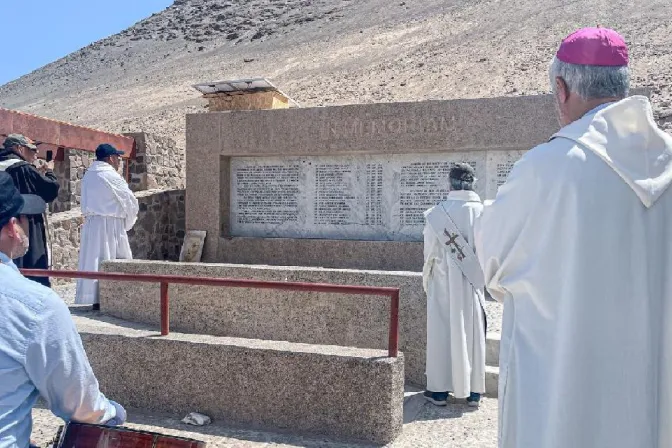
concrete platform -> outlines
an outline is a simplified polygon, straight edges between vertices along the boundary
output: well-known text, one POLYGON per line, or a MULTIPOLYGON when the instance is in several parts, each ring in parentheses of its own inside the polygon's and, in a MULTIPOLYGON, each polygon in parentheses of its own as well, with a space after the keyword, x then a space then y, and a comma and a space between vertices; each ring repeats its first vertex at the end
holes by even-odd
POLYGON ((355 440, 378 444, 388 443, 399 435, 403 420, 403 357, 389 358, 380 350, 174 333, 161 338, 154 329, 138 324, 133 324, 92 312, 83 312, 73 315, 91 362, 105 394, 134 408, 181 415, 194 411, 202 412, 227 424, 306 435, 317 434, 340 440, 355 440))
MULTIPOLYGON (((389 300, 380 297, 304 292, 207 287, 187 285, 171 285, 169 289, 171 308, 171 328, 185 333, 208 334, 219 336, 381 349, 387 348, 389 313, 389 300)), ((103 263, 101 270, 108 272, 138 273, 241 278, 248 279, 397 287, 401 288, 400 305, 400 349, 404 352, 405 378, 408 384, 425 387, 426 299, 423 289, 421 272, 370 271, 279 266, 157 262, 137 260, 118 260, 103 263)), ((123 282, 101 282, 100 294, 101 308, 105 313, 130 321, 159 325, 159 284, 123 282)), ((487 335, 487 364, 495 368, 498 364, 498 350, 499 338, 495 335, 487 335)), ((496 395, 496 382, 491 377, 497 369, 490 369, 488 393, 496 395)))

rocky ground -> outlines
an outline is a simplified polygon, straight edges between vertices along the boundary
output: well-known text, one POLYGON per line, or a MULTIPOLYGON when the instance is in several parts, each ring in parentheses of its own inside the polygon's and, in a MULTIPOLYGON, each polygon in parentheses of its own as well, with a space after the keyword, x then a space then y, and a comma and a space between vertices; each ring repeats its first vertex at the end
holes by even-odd
POLYGON ((205 103, 191 86, 199 82, 255 76, 267 77, 303 106, 314 106, 351 103, 487 97, 544 93, 548 91, 547 66, 560 40, 576 27, 599 24, 620 30, 631 46, 634 86, 651 88, 657 117, 663 126, 672 129, 672 3, 666 0, 641 0, 635 3, 622 0, 393 0, 177 0, 173 5, 117 35, 98 42, 0 88, 0 105, 115 131, 147 131, 173 137, 184 146, 185 113, 203 112, 205 103))

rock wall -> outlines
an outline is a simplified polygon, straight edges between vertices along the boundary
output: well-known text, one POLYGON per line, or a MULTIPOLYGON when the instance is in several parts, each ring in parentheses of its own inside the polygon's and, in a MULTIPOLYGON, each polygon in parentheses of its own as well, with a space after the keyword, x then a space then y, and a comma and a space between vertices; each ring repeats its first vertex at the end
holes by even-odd
MULTIPOLYGON (((144 133, 133 133, 128 135, 136 139, 136 157, 129 162, 130 179, 129 186, 134 191, 141 191, 155 189, 185 189, 185 176, 184 149, 177 148, 173 140, 144 133)), ((94 153, 80 150, 64 150, 64 161, 55 161, 54 171, 59 181, 60 187, 59 196, 50 206, 50 212, 57 213, 67 211, 77 207, 81 204, 81 181, 85 172, 95 159, 94 153)), ((123 158, 119 171, 122 176, 126 179, 126 160, 123 158)))
POLYGON ((174 261, 178 260, 185 233, 185 190, 149 190, 136 193, 140 207, 138 219, 134 227, 129 233, 129 237, 134 258, 149 260, 167 260, 174 261))
MULTIPOLYGON (((137 193, 140 209, 138 220, 133 228, 129 233, 130 242, 134 257, 138 259, 178 261, 181 247, 185 232, 185 209, 184 202, 185 194, 184 190, 151 190, 137 193)), ((83 217, 79 208, 74 208, 66 212, 52 214, 49 219, 49 232, 52 252, 51 257, 53 269, 66 270, 73 270, 77 269, 83 217)))
POLYGON ((53 270, 76 270, 78 263, 78 258, 80 242, 80 230, 83 223, 83 216, 79 207, 65 212, 57 213, 52 214, 48 219, 49 235, 51 246, 51 262, 53 270))
POLYGON ((133 137, 136 142, 136 157, 130 161, 130 188, 134 191, 141 191, 155 189, 185 189, 185 154, 183 148, 178 148, 172 139, 144 133, 129 133, 124 135, 133 137))
POLYGON ((54 161, 54 171, 59 181, 60 187, 58 198, 49 206, 52 213, 57 213, 67 211, 79 206, 81 199, 81 181, 86 170, 95 158, 94 154, 86 151, 74 150, 64 150, 64 161, 54 161))

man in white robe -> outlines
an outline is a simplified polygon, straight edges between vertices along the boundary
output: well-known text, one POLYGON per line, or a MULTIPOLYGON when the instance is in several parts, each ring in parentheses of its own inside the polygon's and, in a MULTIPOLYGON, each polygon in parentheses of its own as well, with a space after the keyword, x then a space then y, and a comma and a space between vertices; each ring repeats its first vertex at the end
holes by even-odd
POLYGON ((466 398, 469 406, 478 406, 481 394, 485 392, 485 341, 486 323, 483 305, 484 297, 483 291, 484 281, 483 274, 473 247, 474 239, 473 227, 483 208, 480 197, 472 190, 475 180, 473 168, 467 164, 457 164, 449 173, 451 188, 447 200, 425 212, 423 285, 427 296, 427 341, 426 364, 427 390, 423 396, 435 405, 446 406, 449 391, 457 398, 466 398))
POLYGON ((487 286, 494 297, 505 303, 501 346, 499 395, 501 448, 672 448, 672 188, 672 138, 657 127, 648 98, 640 96, 627 97, 629 87, 628 50, 623 38, 611 29, 593 28, 578 30, 563 41, 549 71, 562 128, 550 141, 531 150, 516 164, 492 205, 483 210, 479 242, 487 286))
MULTIPOLYGON (((136 222, 139 208, 137 199, 123 178, 118 172, 122 152, 108 144, 101 144, 96 151, 96 159, 87 170, 82 181, 82 189, 81 208, 85 221, 82 229, 79 262, 79 271, 98 271, 101 261, 116 259, 133 259, 127 233, 136 222)), ((98 304, 98 281, 81 279, 77 281, 76 304, 98 304)))

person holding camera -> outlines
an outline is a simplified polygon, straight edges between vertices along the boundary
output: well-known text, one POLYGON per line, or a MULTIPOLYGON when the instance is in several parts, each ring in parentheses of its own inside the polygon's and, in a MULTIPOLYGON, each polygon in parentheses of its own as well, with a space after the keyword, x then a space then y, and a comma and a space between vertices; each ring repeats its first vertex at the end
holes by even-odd
MULTIPOLYGON (((4 141, 3 147, 0 151, 0 172, 5 172, 10 175, 16 187, 21 194, 29 194, 38 196, 47 203, 51 203, 58 197, 59 189, 59 184, 53 170, 53 162, 46 162, 37 158, 38 150, 35 142, 21 134, 10 134, 4 141)), ((28 218, 30 245, 28 252, 23 256, 13 261, 18 268, 35 269, 48 269, 49 265, 47 244, 46 215, 35 215, 28 218)), ((45 277, 27 277, 48 287, 50 283, 49 278, 45 277)))

